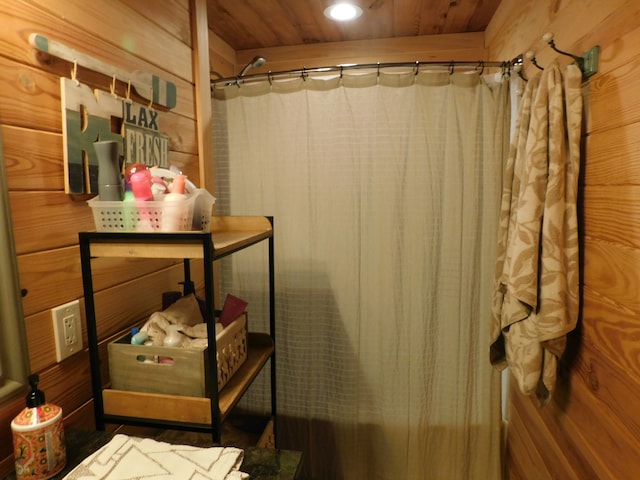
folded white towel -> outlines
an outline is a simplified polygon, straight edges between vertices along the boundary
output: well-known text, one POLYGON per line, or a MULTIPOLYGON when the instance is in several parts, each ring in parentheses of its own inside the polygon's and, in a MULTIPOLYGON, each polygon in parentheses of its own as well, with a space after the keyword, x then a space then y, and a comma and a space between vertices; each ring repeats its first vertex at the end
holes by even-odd
POLYGON ((244 451, 234 447, 220 447, 202 448, 185 445, 175 445, 150 439, 140 438, 119 434, 114 436, 110 442, 87 458, 64 478, 64 480, 161 480, 175 479, 204 480, 241 480, 248 479, 249 475, 238 470, 243 460, 244 451))

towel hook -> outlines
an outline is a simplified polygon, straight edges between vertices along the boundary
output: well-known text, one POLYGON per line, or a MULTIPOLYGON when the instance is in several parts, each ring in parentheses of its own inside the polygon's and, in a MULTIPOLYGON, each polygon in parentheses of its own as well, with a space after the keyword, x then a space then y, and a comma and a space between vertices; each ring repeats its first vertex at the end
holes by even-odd
POLYGON ((568 56, 574 60, 582 72, 584 65, 584 59, 572 54, 558 49, 555 45, 553 38, 553 33, 549 32, 543 35, 543 39, 553 50, 562 55, 568 56))
POLYGON ((535 55, 533 51, 528 51, 527 53, 526 51, 525 57, 532 62, 533 65, 537 68, 541 70, 544 70, 544 68, 539 65, 538 64, 536 60, 535 55))
POLYGON ((522 68, 522 64, 518 64, 513 66, 513 68, 516 73, 523 81, 527 82, 528 80, 524 75, 522 68))

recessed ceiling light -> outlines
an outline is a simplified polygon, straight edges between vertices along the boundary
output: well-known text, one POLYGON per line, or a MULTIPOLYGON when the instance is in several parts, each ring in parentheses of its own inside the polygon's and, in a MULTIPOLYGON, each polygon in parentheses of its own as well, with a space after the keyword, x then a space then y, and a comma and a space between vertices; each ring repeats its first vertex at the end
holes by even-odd
POLYGON ((326 8, 324 12, 325 16, 331 19, 339 21, 347 21, 352 20, 358 17, 362 14, 362 9, 355 5, 348 3, 337 3, 326 8))

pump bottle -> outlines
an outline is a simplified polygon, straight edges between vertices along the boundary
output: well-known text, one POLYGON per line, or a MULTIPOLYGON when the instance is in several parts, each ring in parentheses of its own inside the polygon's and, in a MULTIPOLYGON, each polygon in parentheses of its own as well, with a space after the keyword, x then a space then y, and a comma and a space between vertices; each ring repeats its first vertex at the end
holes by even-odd
POLYGON ((60 472, 66 464, 66 453, 64 431, 62 419, 62 408, 46 402, 44 392, 38 389, 39 376, 34 374, 29 376, 31 390, 26 397, 26 408, 10 422, 13 435, 14 456, 17 480, 43 480, 51 478, 60 472))

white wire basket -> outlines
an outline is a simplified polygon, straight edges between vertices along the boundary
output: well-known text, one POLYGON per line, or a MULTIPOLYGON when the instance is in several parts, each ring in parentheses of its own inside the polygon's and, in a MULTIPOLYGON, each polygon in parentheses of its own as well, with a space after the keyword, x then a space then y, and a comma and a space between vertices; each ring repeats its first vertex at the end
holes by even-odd
MULTIPOLYGON (((125 202, 121 201, 100 201, 99 197, 95 197, 87 202, 92 210, 95 227, 98 232, 146 232, 209 231, 212 211, 216 199, 205 189, 199 189, 191 182, 187 181, 186 185, 187 199, 182 202, 144 201, 125 202)), ((157 168, 151 168, 152 175, 174 178, 175 173, 169 170, 157 168)))

